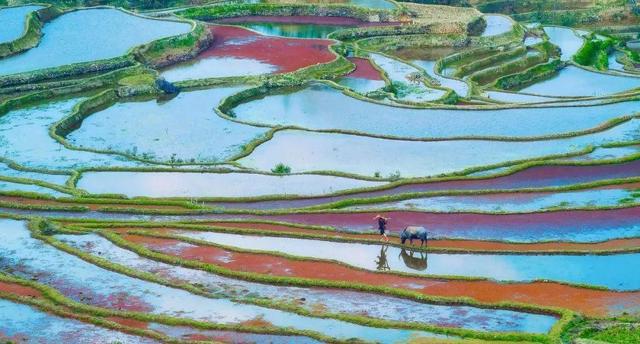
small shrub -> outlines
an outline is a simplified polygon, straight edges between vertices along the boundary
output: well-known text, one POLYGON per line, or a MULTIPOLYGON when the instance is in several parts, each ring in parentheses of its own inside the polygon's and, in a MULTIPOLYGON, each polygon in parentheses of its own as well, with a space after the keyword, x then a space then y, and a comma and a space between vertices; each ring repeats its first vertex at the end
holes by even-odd
POLYGON ((37 228, 39 232, 43 235, 48 236, 54 235, 56 233, 57 229, 55 225, 49 221, 44 219, 41 219, 37 220, 37 228))
POLYGON ((395 171, 395 172, 390 174, 388 178, 392 181, 396 181, 400 179, 401 179, 401 175, 400 171, 395 171))
POLYGON ((284 163, 280 163, 276 165, 271 171, 276 174, 289 174, 291 173, 291 169, 289 166, 282 164, 284 163))

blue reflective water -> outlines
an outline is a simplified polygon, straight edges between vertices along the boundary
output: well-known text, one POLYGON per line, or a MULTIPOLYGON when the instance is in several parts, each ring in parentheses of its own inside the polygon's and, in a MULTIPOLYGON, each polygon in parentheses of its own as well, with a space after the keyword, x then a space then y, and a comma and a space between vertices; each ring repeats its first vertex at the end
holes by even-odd
POLYGON ((222 87, 212 89, 180 93, 177 97, 167 101, 122 102, 93 114, 84 120, 81 127, 68 135, 68 141, 77 146, 123 152, 143 158, 161 162, 179 159, 184 162, 220 162, 228 159, 242 151, 243 146, 266 133, 267 129, 243 125, 222 118, 215 113, 214 108, 225 98, 244 89, 244 87, 222 87))
POLYGON ((514 22, 509 18, 505 16, 501 15, 485 15, 484 18, 487 24, 486 28, 482 34, 482 36, 493 36, 502 34, 508 32, 513 28, 514 22))
POLYGON ((628 115, 640 110, 640 102, 634 101, 602 105, 570 108, 562 107, 490 110, 436 109, 414 109, 393 107, 359 100, 345 95, 339 91, 323 84, 312 84, 311 86, 293 93, 275 94, 241 104, 231 111, 240 120, 273 126, 282 125, 293 125, 310 129, 337 129, 358 131, 371 134, 413 138, 444 138, 477 136, 492 137, 536 137, 592 129, 611 119, 628 115))
POLYGON ((130 197, 140 196, 157 197, 246 197, 276 195, 294 195, 309 196, 327 194, 350 189, 379 186, 385 183, 359 180, 347 178, 321 175, 295 175, 279 176, 244 173, 202 173, 168 172, 90 172, 84 173, 77 186, 92 193, 108 193, 123 194, 130 197))
POLYGON ((346 209, 395 209, 448 212, 464 212, 473 211, 496 212, 533 212, 550 209, 569 208, 615 206, 622 205, 621 201, 625 199, 636 199, 635 203, 640 203, 640 192, 624 189, 606 189, 604 190, 592 190, 565 192, 541 193, 529 194, 525 193, 467 196, 445 196, 410 199, 399 201, 350 207, 346 209), (633 197, 638 193, 638 198, 633 197))
POLYGON ((403 177, 431 176, 462 171, 469 168, 512 162, 518 160, 548 157, 562 154, 577 153, 591 147, 613 142, 621 142, 634 141, 640 139, 640 120, 635 119, 598 133, 563 139, 519 142, 480 140, 433 141, 429 142, 390 140, 350 135, 287 130, 277 132, 271 140, 260 145, 248 156, 239 160, 243 166, 265 170, 270 169, 280 162, 291 167, 294 172, 328 171, 339 171, 369 176, 376 174, 384 176, 399 174, 403 177))
POLYGON ((0 8, 0 21, 2 28, 0 31, 0 43, 10 42, 15 40, 22 36, 26 28, 26 19, 28 14, 36 10, 43 8, 43 6, 29 5, 27 6, 0 8))
POLYGON ((521 90, 522 92, 549 96, 601 96, 633 90, 640 87, 640 77, 636 77, 610 74, 589 71, 575 66, 567 66, 561 70, 557 75, 549 79, 536 83, 521 90))
POLYGON ((428 87, 424 82, 421 71, 412 66, 397 60, 378 54, 370 54, 371 61, 377 65, 384 71, 394 87, 396 97, 400 100, 416 103, 434 101, 443 97, 447 91, 428 87))
POLYGON ((354 26, 327 25, 319 24, 307 24, 287 23, 265 22, 247 22, 245 23, 233 23, 233 25, 239 25, 253 30, 265 35, 298 38, 326 38, 331 33, 338 30, 350 28, 354 26))
POLYGON ((243 304, 224 299, 214 299, 192 294, 180 289, 175 289, 122 275, 93 265, 77 257, 56 249, 38 240, 32 238, 24 222, 11 220, 0 220, 0 230, 3 234, 3 239, 0 243, 0 271, 10 271, 23 278, 30 279, 38 276, 38 282, 56 288, 65 295, 78 301, 111 308, 134 307, 152 314, 160 314, 226 324, 237 324, 255 319, 263 319, 278 327, 291 327, 297 329, 327 333, 335 338, 346 339, 355 337, 368 341, 380 340, 384 342, 405 341, 414 337, 441 337, 430 332, 406 330, 373 328, 336 320, 307 317, 267 308, 243 304), (19 271, 14 270, 19 263, 19 271))
POLYGON ((549 38, 550 42, 557 46, 561 48, 561 60, 571 60, 574 54, 579 50, 583 43, 583 39, 579 36, 570 28, 564 27, 549 26, 543 28, 545 32, 549 38))
POLYGON ((71 340, 77 343, 110 343, 135 344, 160 343, 148 338, 138 337, 74 320, 60 317, 47 313, 33 307, 0 299, 0 337, 26 343, 67 343, 71 340))
POLYGON ((161 76, 167 80, 173 82, 211 78, 239 76, 252 76, 272 73, 277 71, 278 67, 261 61, 247 58, 223 57, 207 56, 209 57, 199 58, 181 63, 170 67, 161 72, 161 76))
MULTIPOLYGON (((501 281, 527 282, 542 279, 579 284, 587 284, 617 290, 640 290, 640 275, 634 272, 640 261, 640 254, 590 255, 520 255, 498 254, 447 254, 431 253, 422 255, 423 263, 417 270, 418 264, 406 263, 414 260, 406 260, 406 253, 402 254, 403 249, 389 246, 386 252, 388 266, 393 271, 430 275, 443 275, 477 277, 483 277, 501 281)), ((246 249, 279 252, 302 257, 334 260, 368 270, 376 270, 381 253, 381 245, 375 245, 277 237, 265 237, 206 232, 183 232, 183 236, 246 249)))
POLYGON ((396 7, 395 4, 389 1, 383 0, 349 0, 345 2, 358 6, 380 9, 393 9, 396 7))
POLYGON ((413 60, 412 63, 424 69, 428 74, 439 82, 442 87, 448 88, 456 92, 459 96, 464 97, 469 96, 469 85, 464 81, 456 79, 443 77, 436 73, 434 69, 436 61, 420 60, 413 60))
POLYGON ((0 191, 5 192, 13 192, 17 191, 24 192, 31 192, 43 194, 55 197, 69 196, 70 195, 55 190, 36 185, 30 184, 24 184, 2 181, 0 181, 0 191))
MULTIPOLYGON (((164 277, 177 281, 201 285, 211 292, 238 297, 255 297, 279 300, 284 303, 296 302, 300 306, 310 310, 322 308, 331 313, 365 314, 370 317, 396 321, 435 324, 440 326, 464 328, 473 330, 497 332, 514 332, 547 333, 556 321, 554 317, 543 315, 497 309, 483 309, 465 306, 433 305, 394 297, 346 290, 342 291, 330 289, 277 286, 255 283, 232 279, 212 274, 199 270, 195 270, 169 265, 141 257, 134 253, 115 246, 107 240, 95 234, 86 235, 58 235, 57 238, 81 250, 99 256, 112 262, 130 267, 137 270, 160 274, 164 277)), ((189 244, 182 244, 181 249, 193 247, 189 244)))
POLYGON ((338 82, 341 85, 349 88, 352 90, 361 94, 366 94, 378 90, 382 88, 387 84, 382 80, 372 80, 363 78, 355 77, 351 77, 347 76, 340 79, 338 82))
POLYGON ((30 171, 14 169, 10 167, 7 163, 0 162, 0 175, 10 177, 36 180, 64 186, 66 182, 70 175, 64 174, 50 174, 30 171))
POLYGON ((104 9, 100 8, 74 11, 63 15, 44 26, 42 39, 39 45, 21 54, 0 60, 0 75, 11 74, 76 63, 107 59, 116 57, 126 54, 131 48, 160 38, 177 35, 188 32, 191 28, 191 24, 166 21, 154 20, 137 16, 115 9, 104 9))
POLYGON ((120 157, 67 149, 49 135, 49 127, 68 115, 76 104, 86 98, 76 98, 68 100, 51 102, 49 104, 11 111, 0 117, 0 155, 26 167, 59 170, 64 170, 72 168, 98 166, 136 166, 141 164, 126 160, 120 157))

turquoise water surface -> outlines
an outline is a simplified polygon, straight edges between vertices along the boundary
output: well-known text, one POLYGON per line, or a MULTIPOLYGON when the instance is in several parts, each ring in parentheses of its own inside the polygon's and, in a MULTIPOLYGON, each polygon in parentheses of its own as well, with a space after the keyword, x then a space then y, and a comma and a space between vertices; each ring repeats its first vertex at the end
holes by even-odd
POLYGON ((43 8, 43 6, 30 5, 26 6, 0 8, 0 21, 2 28, 0 31, 0 43, 11 42, 21 37, 25 31, 26 19, 28 14, 39 9, 43 8))
POLYGON ((422 253, 424 263, 419 270, 416 264, 407 264, 407 260, 403 259, 402 248, 389 246, 385 251, 383 245, 375 245, 277 237, 266 237, 206 232, 181 232, 179 235, 246 249, 279 252, 302 257, 334 260, 369 270, 376 270, 382 253, 392 271, 431 275, 445 275, 488 278, 501 281, 526 282, 542 279, 571 283, 594 285, 616 290, 640 290, 640 274, 635 274, 635 268, 640 262, 640 254, 590 255, 528 255, 490 254, 458 254, 422 253))
POLYGON ((155 20, 141 17, 114 9, 95 9, 79 10, 67 13, 44 25, 42 39, 39 45, 23 53, 0 60, 0 75, 4 75, 24 72, 76 63, 107 59, 124 55, 132 48, 157 39, 182 34, 190 31, 191 25, 187 23, 155 20))

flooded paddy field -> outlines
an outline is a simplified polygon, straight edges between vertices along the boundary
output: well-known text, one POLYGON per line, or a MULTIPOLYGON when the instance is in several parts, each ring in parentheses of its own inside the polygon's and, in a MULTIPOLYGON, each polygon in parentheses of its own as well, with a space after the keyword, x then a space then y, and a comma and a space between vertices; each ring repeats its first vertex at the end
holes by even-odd
MULTIPOLYGON (((0 2, 0 341, 11 343, 465 343, 559 343, 630 343, 640 321, 640 279, 635 271, 640 257, 640 128, 637 59, 625 37, 593 31, 595 26, 567 27, 545 17, 542 24, 524 24, 520 6, 476 1, 460 6, 374 0, 324 1, 271 0, 220 2, 103 2, 101 7, 77 7, 65 1, 22 5, 0 2)), ((619 18, 634 28, 636 17, 625 12, 619 18)))
POLYGON ((3 29, 0 35, 0 43, 10 42, 19 38, 24 32, 28 14, 44 7, 41 6, 29 5, 27 6, 12 7, 4 8, 0 8, 0 20, 3 24, 3 29))
POLYGON ((219 77, 242 76, 251 76, 272 73, 286 73, 318 63, 328 63, 337 57, 327 49, 333 42, 329 40, 315 39, 308 40, 266 36, 254 31, 239 27, 231 26, 213 25, 209 29, 214 37, 216 37, 211 47, 203 52, 194 60, 172 66, 163 71, 161 75, 170 81, 178 81, 219 77))
POLYGON ((20 73, 78 63, 109 59, 124 55, 133 47, 158 39, 185 33, 190 30, 190 25, 184 23, 154 20, 113 9, 87 9, 64 14, 44 26, 42 40, 38 46, 23 53, 8 58, 0 59, 0 75, 20 73), (130 31, 137 31, 137 35, 126 34, 130 31), (73 30, 78 27, 84 27, 84 30, 73 30))

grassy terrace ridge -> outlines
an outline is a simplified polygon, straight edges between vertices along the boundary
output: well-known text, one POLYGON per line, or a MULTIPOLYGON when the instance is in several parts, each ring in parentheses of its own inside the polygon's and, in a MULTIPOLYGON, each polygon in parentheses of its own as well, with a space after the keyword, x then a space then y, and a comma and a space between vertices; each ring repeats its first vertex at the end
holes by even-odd
MULTIPOLYGON (((612 52, 618 52, 617 60, 631 76, 640 61, 639 55, 624 46, 629 32, 640 28, 640 6, 619 0, 588 1, 434 0, 392 1, 393 9, 373 9, 343 1, 270 0, 266 3, 251 3, 185 0, 143 1, 112 0, 100 3, 136 16, 149 8, 153 20, 171 20, 190 23, 191 31, 132 47, 124 56, 0 77, 0 119, 9 112, 72 97, 86 97, 48 129, 49 136, 65 149, 77 152, 114 155, 128 167, 83 165, 77 168, 58 170, 21 165, 22 157, 0 157, 8 172, 0 172, 0 181, 19 190, 46 190, 49 194, 27 191, 0 191, 0 219, 27 220, 32 237, 102 269, 209 298, 220 298, 304 316, 338 320, 369 327, 429 331, 461 338, 448 340, 433 339, 433 343, 572 343, 630 343, 640 340, 638 313, 630 306, 639 290, 623 292, 592 285, 550 281, 508 282, 465 276, 370 271, 331 258, 309 258, 276 251, 246 249, 182 236, 180 230, 379 245, 375 232, 354 233, 338 226, 294 224, 299 215, 323 216, 352 214, 356 222, 363 213, 405 212, 409 213, 510 215, 608 211, 628 215, 640 206, 640 178, 615 165, 638 162, 640 141, 631 138, 569 153, 525 159, 516 156, 508 161, 427 177, 363 175, 331 170, 300 172, 285 165, 264 171, 243 167, 240 161, 283 130, 340 134, 404 141, 487 140, 513 142, 552 140, 597 133, 640 118, 640 113, 629 112, 584 130, 540 136, 488 136, 481 132, 459 137, 408 137, 335 129, 313 129, 292 125, 270 125, 236 118, 232 110, 240 104, 269 95, 294 91, 318 82, 355 99, 387 106, 389 111, 400 108, 493 111, 502 109, 565 107, 577 111, 591 105, 640 100, 640 90, 634 89, 609 96, 555 97, 531 103, 500 103, 482 97, 488 90, 518 90, 551 77, 568 65, 593 73, 607 73, 612 52), (334 60, 287 73, 188 80, 169 85, 182 92, 241 85, 247 88, 222 100, 210 114, 235 124, 265 128, 266 134, 242 146, 240 152, 224 162, 153 159, 111 148, 95 149, 76 146, 65 139, 88 117, 117 103, 139 101, 171 101, 160 68, 194 59, 215 41, 208 22, 243 16, 295 17, 304 16, 349 18, 376 25, 340 29, 327 34, 334 60), (94 233, 119 247, 150 260, 240 280, 271 285, 343 290, 381 294, 429 304, 501 309, 551 315, 559 318, 548 334, 470 330, 415 322, 403 322, 357 314, 310 309, 306 304, 210 291, 205 286, 117 264, 61 241, 54 234, 84 235, 94 233), (91 194, 77 187, 83 175, 96 172, 228 173, 280 177, 306 175, 334 176, 381 183, 372 187, 361 187, 315 195, 278 194, 246 197, 129 197, 119 194, 91 194), (305 266, 334 266, 382 279, 389 278, 445 283, 449 287, 492 286, 511 295, 492 298, 469 289, 447 293, 356 277, 351 280, 306 272, 288 275, 264 268, 216 263, 153 249, 143 242, 164 239, 227 251, 245 258, 251 255, 305 266), (527 210, 420 210, 382 203, 426 197, 457 196, 527 197, 537 193, 557 193, 627 188, 628 194, 617 201, 584 205, 574 202, 527 210), (595 28, 569 62, 559 60, 559 52, 540 28, 528 28, 515 22, 511 30, 495 36, 482 36, 487 24, 482 13, 504 13, 517 20, 595 28), (437 102, 413 103, 396 99, 390 78, 368 55, 376 53, 413 66, 426 86, 447 91, 437 102), (511 188, 492 181, 511 175, 517 181, 517 173, 540 167, 546 170, 592 166, 612 168, 610 176, 598 169, 582 171, 571 184, 545 182, 539 186, 511 188), (340 83, 342 77, 360 69, 362 61, 352 62, 351 57, 368 58, 377 82, 388 86, 362 95, 340 83), (420 47, 435 64, 435 78, 396 50, 420 47), (440 85, 444 77, 467 83, 468 99, 440 85), (593 295, 592 308, 559 299, 571 290, 578 297, 593 295), (442 190, 426 191, 428 187, 410 185, 453 182, 442 190), (525 45, 524 37, 541 37, 541 43, 525 45), (272 220, 282 215, 292 215, 291 222, 272 220), (473 181, 471 191, 457 184, 473 181), (620 148, 607 157, 603 148, 620 148), (372 208, 349 209, 366 205, 372 208)), ((41 296, 27 297, 0 289, 0 298, 27 305, 50 314, 162 342, 187 343, 196 341, 173 338, 153 330, 127 325, 129 321, 245 333, 302 336, 329 343, 352 342, 321 333, 247 323, 226 324, 92 306, 72 299, 53 287, 12 275, 11 264, 0 270, 0 282, 35 289, 41 296)), ((411 247, 417 252, 461 254, 548 255, 599 256, 640 252, 640 236, 594 242, 554 241, 513 242, 503 238, 489 240, 437 238, 427 248, 411 247)), ((96 4, 82 0, 54 0, 27 16, 23 35, 16 41, 0 44, 0 59, 33 48, 40 42, 43 26, 57 16, 96 4)), ((0 6, 26 4, 23 0, 0 1, 0 6)), ((399 247, 397 233, 392 233, 390 246, 399 247)), ((333 18, 321 18, 318 22, 338 22, 333 18)), ((563 173, 554 171, 548 180, 563 173)))
MULTIPOLYGON (((290 285, 298 285, 302 287, 334 287, 359 291, 376 292, 383 294, 410 299, 421 302, 448 305, 469 305, 486 308, 501 308, 556 315, 563 317, 556 324, 552 330, 552 334, 559 332, 572 313, 564 310, 538 307, 528 305, 510 304, 483 304, 471 301, 445 298, 433 298, 415 293, 392 289, 350 284, 333 283, 322 280, 316 280, 273 277, 259 274, 238 272, 208 264, 176 258, 149 250, 139 245, 128 242, 115 233, 104 231, 98 231, 96 232, 116 245, 133 252, 143 257, 169 264, 202 270, 228 277, 250 281, 263 282, 268 279, 272 283, 290 285)), ((416 329, 457 336, 490 340, 523 340, 546 343, 549 338, 544 335, 509 333, 499 334, 452 328, 447 328, 415 323, 404 323, 375 319, 354 315, 323 313, 312 313, 298 306, 253 299, 234 299, 234 301, 294 312, 301 315, 335 319, 373 327, 416 329)), ((30 226, 34 237, 45 242, 50 245, 100 267, 132 277, 183 290, 206 297, 214 297, 196 285, 171 282, 155 275, 131 269, 121 265, 112 263, 104 259, 71 247, 50 236, 40 234, 41 222, 34 221, 30 226)))
MULTIPOLYGON (((212 232, 233 234, 318 240, 322 241, 379 245, 380 241, 373 232, 357 233, 343 232, 333 228, 325 228, 311 227, 295 223, 254 220, 222 221, 222 225, 217 225, 216 221, 196 222, 158 222, 154 223, 134 222, 121 223, 117 222, 98 222, 66 221, 66 228, 76 229, 80 231, 127 228, 130 232, 153 237, 154 230, 163 229, 172 229, 201 232, 212 232), (250 228, 253 224, 257 226, 262 224, 272 224, 290 227, 290 231, 255 229, 250 228), (224 224, 235 222, 247 224, 249 228, 225 226, 224 224), (307 229, 311 231, 296 231, 307 229)), ((483 254, 528 255, 608 255, 620 253, 634 253, 640 251, 640 246, 631 246, 620 248, 614 248, 592 249, 587 246, 609 242, 613 240, 602 241, 591 243, 576 243, 564 241, 524 242, 513 242, 501 240, 482 240, 439 238, 430 240, 432 246, 423 247, 415 246, 409 248, 416 252, 464 254, 470 253, 483 254), (481 247, 475 248, 455 246, 455 242, 467 242, 499 244, 507 244, 512 248, 504 249, 489 249, 481 247), (523 249, 538 244, 547 244, 558 245, 553 249, 523 249), (564 244, 575 244, 584 246, 584 249, 574 249, 563 247, 564 244), (433 242, 437 243, 440 241, 450 242, 452 246, 433 246, 433 242)), ((394 242, 384 244, 400 248, 407 248, 407 246, 394 242)), ((634 237, 623 240, 635 240, 640 238, 634 237)), ((390 237, 399 237, 399 235, 390 235, 390 237)))
POLYGON ((47 6, 47 7, 34 11, 28 14, 26 20, 25 29, 21 37, 11 42, 0 43, 0 58, 2 58, 20 53, 38 45, 39 42, 42 35, 42 27, 49 21, 62 14, 62 11, 53 6, 47 6))
MULTIPOLYGON (((192 29, 187 34, 163 38, 148 43, 131 49, 125 55, 109 59, 84 62, 9 75, 0 76, 0 88, 36 83, 45 81, 58 80, 118 70, 135 65, 141 62, 155 67, 164 66, 194 57, 198 53, 208 47, 212 40, 210 33, 205 29, 203 25, 187 19, 159 19, 148 17, 143 17, 149 20, 177 21, 191 23, 192 29)), ((46 10, 50 12, 45 15, 38 14, 38 18, 42 17, 50 20, 66 13, 88 9, 103 8, 114 8, 130 15, 139 16, 141 15, 111 6, 98 6, 67 9, 63 12, 55 7, 48 7, 39 11, 46 10)))
MULTIPOLYGON (((357 283, 346 283, 300 278, 282 277, 232 270, 206 263, 179 258, 150 250, 141 245, 132 243, 123 239, 119 234, 101 229, 98 233, 116 245, 146 258, 173 265, 205 271, 227 277, 254 282, 305 287, 339 288, 357 291, 378 293, 412 300, 420 302, 447 305, 468 305, 481 308, 518 310, 546 314, 556 315, 561 317, 550 333, 551 336, 561 331, 563 325, 573 316, 572 312, 560 309, 513 303, 485 304, 473 300, 441 297, 432 297, 402 289, 365 285, 357 283)), ((313 316, 327 317, 374 327, 419 329, 439 333, 486 340, 523 340, 547 343, 548 337, 544 335, 509 333, 488 333, 469 330, 442 327, 413 323, 402 323, 378 320, 364 317, 335 314, 313 314, 313 316)), ((205 295, 206 293, 191 285, 177 285, 152 275, 138 272, 80 251, 62 243, 53 238, 34 234, 37 237, 62 250, 75 255, 82 259, 107 269, 135 277, 205 295)), ((297 312, 302 315, 312 315, 309 312, 294 306, 265 301, 257 303, 263 306, 297 312)), ((258 300, 235 300, 242 302, 252 303, 258 300)), ((133 231, 137 234, 145 234, 145 232, 133 231)))

